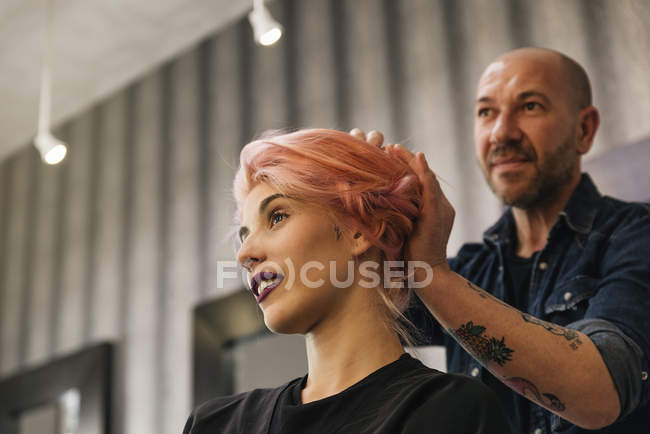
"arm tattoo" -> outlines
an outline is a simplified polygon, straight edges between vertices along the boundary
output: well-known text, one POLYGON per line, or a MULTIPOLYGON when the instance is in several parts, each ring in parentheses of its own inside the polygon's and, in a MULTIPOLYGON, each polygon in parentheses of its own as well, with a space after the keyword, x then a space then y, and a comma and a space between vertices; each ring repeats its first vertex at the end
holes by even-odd
POLYGON ((485 299, 489 299, 494 301, 509 309, 516 309, 512 306, 511 306, 500 299, 490 294, 478 287, 474 284, 468 280, 466 280, 467 284, 468 287, 474 291, 478 295, 482 298, 485 299))
POLYGON ((542 327, 552 334, 564 337, 568 341, 570 346, 573 350, 577 350, 582 343, 577 332, 573 330, 554 325, 554 324, 542 321, 526 313, 522 313, 522 317, 524 321, 532 324, 537 325, 542 327))
POLYGON ((510 378, 504 378, 503 382, 521 395, 529 399, 534 399, 539 403, 550 408, 555 411, 560 412, 565 410, 565 405, 556 395, 549 393, 540 393, 536 386, 528 380, 520 377, 514 377, 510 378))
MULTIPOLYGON (((521 313, 523 320, 529 323, 540 326, 555 335, 564 337, 569 342, 569 346, 574 350, 577 350, 582 343, 577 332, 573 330, 565 328, 546 322, 540 320, 526 313, 521 313)), ((501 300, 483 291, 467 279, 467 286, 483 299, 491 299, 496 302, 497 302, 503 306, 514 310, 514 308, 501 300)))
POLYGON ((486 299, 488 298, 486 294, 482 291, 478 287, 468 280, 466 280, 467 286, 471 289, 475 291, 480 297, 486 299))
POLYGON ((511 355, 514 351, 506 346, 503 336, 500 340, 496 338, 483 335, 485 326, 475 325, 470 321, 456 330, 448 329, 449 333, 471 354, 484 365, 491 361, 496 363, 502 367, 506 362, 511 360, 511 355))

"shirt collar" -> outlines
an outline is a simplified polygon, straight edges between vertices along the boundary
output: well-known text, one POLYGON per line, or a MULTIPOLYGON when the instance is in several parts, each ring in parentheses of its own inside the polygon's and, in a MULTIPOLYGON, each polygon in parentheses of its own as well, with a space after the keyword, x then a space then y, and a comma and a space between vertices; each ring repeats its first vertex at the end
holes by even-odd
POLYGON ((585 173, 583 173, 580 182, 570 198, 564 210, 560 214, 560 218, 563 218, 569 228, 579 233, 586 234, 591 231, 599 206, 599 203, 602 197, 590 177, 585 173))
MULTIPOLYGON (((590 232, 599 206, 599 202, 602 197, 588 174, 583 173, 580 182, 572 194, 564 210, 560 212, 559 219, 563 219, 569 228, 576 232, 585 234, 590 232)), ((484 241, 491 244, 507 241, 515 229, 515 223, 511 208, 508 208, 497 222, 484 232, 484 241)))
POLYGON ((515 228, 515 224, 511 209, 509 207, 496 223, 484 232, 484 241, 489 244, 499 244, 503 242, 507 242, 509 240, 509 236, 515 228))

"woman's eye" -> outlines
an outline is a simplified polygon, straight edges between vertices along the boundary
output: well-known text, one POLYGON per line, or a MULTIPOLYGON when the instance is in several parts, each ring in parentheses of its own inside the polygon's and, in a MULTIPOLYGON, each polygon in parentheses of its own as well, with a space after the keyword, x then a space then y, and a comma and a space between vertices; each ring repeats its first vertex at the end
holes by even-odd
POLYGON ((270 215, 270 220, 271 226, 273 226, 279 223, 288 217, 287 213, 276 211, 270 215))

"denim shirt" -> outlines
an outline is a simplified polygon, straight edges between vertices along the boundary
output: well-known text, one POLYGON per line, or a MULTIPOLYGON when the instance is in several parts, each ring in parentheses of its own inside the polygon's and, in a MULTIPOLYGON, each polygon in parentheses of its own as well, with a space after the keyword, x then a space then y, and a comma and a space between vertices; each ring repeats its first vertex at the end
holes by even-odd
MULTIPOLYGON (((648 204, 628 203, 600 195, 588 175, 583 174, 581 181, 551 230, 545 248, 535 255, 529 289, 528 306, 513 306, 540 319, 583 332, 594 342, 611 374, 621 401, 622 412, 617 422, 603 429, 588 433, 650 434, 650 390, 648 378, 650 355, 650 208, 648 204)), ((423 344, 442 344, 446 345, 448 371, 465 373, 483 381, 497 392, 512 420, 515 432, 541 434, 560 432, 574 434, 588 432, 564 420, 517 394, 495 378, 442 330, 420 301, 416 300, 406 314, 422 334, 423 344)), ((456 257, 449 260, 452 269, 477 285, 508 303, 505 287, 510 282, 505 278, 504 255, 509 243, 516 243, 516 229, 511 210, 507 210, 495 225, 485 232, 483 243, 464 244, 456 257)))

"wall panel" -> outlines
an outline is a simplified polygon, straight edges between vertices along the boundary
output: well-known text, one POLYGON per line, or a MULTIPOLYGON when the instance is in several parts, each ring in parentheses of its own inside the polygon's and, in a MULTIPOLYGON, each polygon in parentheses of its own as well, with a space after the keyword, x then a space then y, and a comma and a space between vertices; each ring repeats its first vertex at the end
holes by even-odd
POLYGON ((88 289, 93 291, 89 311, 89 339, 94 340, 114 339, 119 336, 120 310, 122 303, 123 290, 120 286, 123 271, 120 267, 120 256, 123 252, 121 245, 123 241, 122 233, 125 229, 123 225, 123 191, 122 184, 125 180, 124 150, 125 108, 125 93, 121 92, 106 102, 98 120, 101 129, 95 133, 97 140, 94 145, 99 156, 99 185, 97 191, 97 201, 94 215, 97 238, 95 245, 93 285, 88 289))
POLYGON ((132 192, 133 196, 132 233, 128 247, 131 261, 126 265, 129 278, 125 294, 125 311, 121 312, 124 334, 123 341, 125 365, 124 370, 125 391, 122 397, 124 409, 123 424, 125 433, 155 434, 157 411, 158 383, 156 366, 158 362, 156 350, 157 340, 157 326, 160 313, 158 307, 160 296, 158 284, 158 239, 160 219, 158 215, 159 210, 160 186, 158 165, 161 146, 159 113, 161 100, 160 91, 160 74, 151 74, 129 90, 133 114, 131 122, 133 126, 133 165, 132 192))
POLYGON ((0 376, 16 370, 20 367, 19 352, 20 341, 21 307, 23 300, 23 284, 24 274, 22 268, 24 260, 24 242, 25 232, 32 229, 24 225, 27 208, 27 200, 30 152, 24 152, 14 157, 8 162, 9 184, 8 195, 13 199, 5 214, 5 249, 3 273, 4 287, 0 321, 0 337, 2 341, 2 351, 0 355, 0 376))
POLYGON ((62 256, 60 297, 58 301, 59 305, 59 321, 57 325, 57 343, 55 349, 56 354, 64 354, 77 348, 83 344, 86 313, 91 290, 87 285, 87 276, 91 274, 88 261, 89 255, 88 250, 90 239, 96 237, 97 233, 88 233, 89 219, 92 210, 89 204, 89 190, 92 184, 98 181, 91 169, 96 148, 92 146, 93 142, 93 110, 81 115, 79 119, 70 124, 69 155, 63 163, 62 169, 68 172, 65 184, 59 187, 66 190, 67 202, 64 210, 62 238, 65 240, 64 247, 58 254, 62 256))
POLYGON ((50 305, 54 303, 53 296, 53 269, 54 257, 52 253, 54 248, 57 195, 57 178, 61 167, 44 165, 39 162, 35 170, 39 171, 39 198, 36 208, 36 220, 33 228, 35 241, 34 253, 32 259, 32 269, 33 277, 32 298, 29 310, 28 344, 25 364, 34 364, 44 360, 49 356, 49 332, 52 322, 50 305))
POLYGON ((236 49, 240 44, 241 34, 235 26, 219 34, 215 39, 212 71, 213 83, 211 87, 213 106, 211 122, 213 126, 210 138, 212 160, 210 186, 211 198, 210 219, 208 223, 209 245, 209 261, 207 281, 208 296, 222 295, 241 287, 242 283, 240 279, 225 279, 221 285, 218 278, 218 261, 233 261, 235 249, 235 233, 234 220, 235 204, 232 195, 232 182, 239 163, 239 151, 242 145, 240 132, 244 121, 239 115, 244 104, 241 96, 244 74, 240 73, 240 57, 244 54, 236 49))

